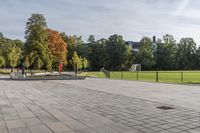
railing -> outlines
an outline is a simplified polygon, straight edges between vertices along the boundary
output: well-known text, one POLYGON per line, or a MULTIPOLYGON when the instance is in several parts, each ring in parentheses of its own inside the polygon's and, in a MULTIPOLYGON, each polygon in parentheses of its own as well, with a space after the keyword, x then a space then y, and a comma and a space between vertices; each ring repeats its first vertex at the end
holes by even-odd
MULTIPOLYGON (((165 82, 187 83, 200 83, 200 71, 150 71, 132 72, 125 71, 121 72, 117 71, 113 71, 111 72, 110 73, 110 79, 127 80, 145 81, 156 82, 165 82)), ((90 76, 90 74, 94 74, 91 76, 95 77, 104 78, 109 78, 106 76, 101 72, 88 72, 88 74, 86 75, 90 76)))
POLYGON ((161 71, 147 72, 143 71, 145 72, 111 72, 111 79, 129 80, 147 81, 156 82, 185 82, 200 83, 200 71, 165 71, 167 72, 161 71))

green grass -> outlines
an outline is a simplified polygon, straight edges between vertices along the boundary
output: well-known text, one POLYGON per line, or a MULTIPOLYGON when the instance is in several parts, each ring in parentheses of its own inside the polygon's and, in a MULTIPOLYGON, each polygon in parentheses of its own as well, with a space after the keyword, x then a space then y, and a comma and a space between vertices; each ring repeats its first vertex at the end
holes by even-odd
POLYGON ((12 69, 6 69, 0 68, 0 74, 10 74, 11 70, 12 69))
POLYGON ((83 72, 78 75, 81 76, 94 77, 101 78, 105 78, 105 77, 104 73, 100 72, 83 72))
MULTIPOLYGON (((159 71, 158 74, 158 80, 159 82, 174 83, 196 83, 200 83, 200 71, 164 71, 159 71), (183 82, 182 82, 181 73, 182 72, 183 72, 183 82)), ((110 73, 110 77, 111 79, 124 80, 136 80, 143 81, 156 82, 156 71, 144 71, 140 72, 112 72, 110 73)), ((105 78, 105 75, 101 72, 84 72, 79 75, 83 76, 96 77, 101 78, 105 78)))

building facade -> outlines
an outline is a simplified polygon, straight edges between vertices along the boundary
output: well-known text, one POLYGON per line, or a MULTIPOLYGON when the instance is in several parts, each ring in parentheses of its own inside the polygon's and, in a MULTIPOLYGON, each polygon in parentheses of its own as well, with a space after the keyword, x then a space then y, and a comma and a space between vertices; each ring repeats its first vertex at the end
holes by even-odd
MULTIPOLYGON (((132 48, 132 52, 135 53, 137 53, 139 51, 140 43, 141 42, 127 41, 126 44, 130 47, 132 48)), ((157 46, 156 36, 153 36, 153 42, 152 40, 153 45, 152 43, 152 47, 154 50, 158 47, 157 46)))

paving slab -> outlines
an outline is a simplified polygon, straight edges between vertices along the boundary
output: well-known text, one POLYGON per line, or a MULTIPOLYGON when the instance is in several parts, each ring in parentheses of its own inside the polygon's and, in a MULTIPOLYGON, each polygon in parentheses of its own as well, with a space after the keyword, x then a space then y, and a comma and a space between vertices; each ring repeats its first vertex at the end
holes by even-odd
POLYGON ((102 79, 92 78, 88 78, 84 81, 70 81, 72 82, 57 81, 57 83, 63 83, 61 84, 71 85, 79 87, 82 87, 90 89, 95 90, 116 94, 132 97, 149 100, 153 101, 157 101, 170 104, 179 106, 183 106, 187 108, 191 108, 200 110, 200 96, 199 98, 200 92, 200 85, 198 84, 192 85, 194 84, 186 85, 176 84, 156 83, 137 81, 130 81, 116 80, 102 79))
POLYGON ((76 80, 58 81, 60 80, 42 81, 19 81, 7 80, 0 76, 0 132, 5 133, 24 133, 28 132, 35 133, 173 133, 177 132, 182 133, 200 133, 200 119, 200 87, 198 86, 181 85, 157 83, 151 83, 131 81, 108 80, 104 79, 96 79, 76 80))
POLYGON ((35 125, 37 126, 33 126, 29 127, 29 128, 31 132, 32 133, 52 133, 54 132, 50 130, 47 126, 43 125, 35 125))

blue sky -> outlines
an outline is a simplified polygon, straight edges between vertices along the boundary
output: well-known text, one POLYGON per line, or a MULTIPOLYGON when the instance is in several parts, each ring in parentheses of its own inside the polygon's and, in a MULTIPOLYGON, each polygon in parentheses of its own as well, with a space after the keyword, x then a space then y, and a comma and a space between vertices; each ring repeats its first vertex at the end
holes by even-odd
POLYGON ((130 40, 139 41, 143 36, 147 36, 151 37, 155 35, 159 38, 168 33, 174 35, 175 39, 180 39, 180 37, 193 37, 198 44, 200 44, 200 0, 0 0, 0 30, 6 37, 24 39, 25 23, 32 13, 40 13, 45 15, 48 25, 48 27, 57 30, 61 32, 65 32, 69 35, 81 35, 85 41, 91 33, 99 39, 103 37, 106 38, 110 35, 115 33, 123 35, 125 40, 130 40))

